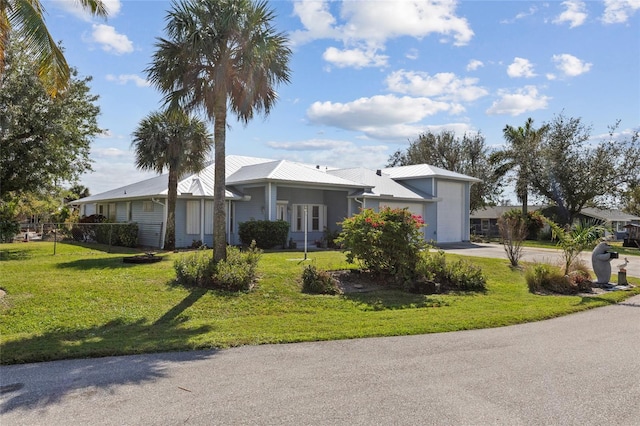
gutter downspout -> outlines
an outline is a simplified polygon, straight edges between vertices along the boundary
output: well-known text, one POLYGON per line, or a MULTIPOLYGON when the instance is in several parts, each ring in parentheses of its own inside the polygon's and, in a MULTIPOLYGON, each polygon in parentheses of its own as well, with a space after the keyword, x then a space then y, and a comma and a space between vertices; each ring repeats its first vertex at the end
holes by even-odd
POLYGON ((158 248, 162 249, 164 246, 166 230, 166 226, 168 214, 168 207, 166 203, 164 203, 164 204, 157 199, 156 198, 152 198, 152 202, 160 205, 163 206, 163 225, 161 230, 160 247, 158 248))

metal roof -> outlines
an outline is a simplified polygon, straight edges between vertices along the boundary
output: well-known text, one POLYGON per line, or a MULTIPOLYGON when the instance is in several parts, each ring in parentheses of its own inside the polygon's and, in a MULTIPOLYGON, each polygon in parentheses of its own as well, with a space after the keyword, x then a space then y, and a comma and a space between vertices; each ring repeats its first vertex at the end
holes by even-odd
POLYGON ((369 187, 370 189, 357 191, 349 195, 352 197, 359 197, 372 198, 370 197, 409 200, 435 200, 435 198, 426 194, 408 188, 392 179, 387 175, 383 174, 379 175, 374 171, 366 168, 353 168, 347 169, 330 170, 326 173, 334 175, 356 182, 361 182, 363 187, 369 187))
POLYGON ((286 160, 279 160, 270 162, 244 166, 227 178, 227 184, 237 185, 265 181, 284 182, 356 188, 364 186, 360 183, 348 180, 308 166, 286 160))
POLYGON ((389 175, 393 179, 406 179, 429 178, 436 177, 454 180, 458 180, 472 182, 480 182, 481 180, 470 176, 450 171, 437 167, 425 164, 418 164, 416 165, 412 165, 386 168, 382 169, 382 173, 389 175))
MULTIPOLYGON (((229 199, 238 199, 244 197, 241 193, 228 186, 265 182, 274 182, 345 188, 352 188, 355 192, 350 196, 363 196, 400 199, 436 199, 430 196, 408 188, 394 180, 424 177, 439 177, 474 182, 478 179, 426 165, 422 165, 387 168, 380 177, 375 171, 363 168, 341 169, 318 168, 311 165, 284 160, 276 160, 244 156, 228 155, 225 162, 227 187, 225 197, 229 199)), ((74 205, 109 200, 122 200, 153 197, 166 198, 168 191, 168 172, 159 176, 74 201, 74 205)), ((213 197, 215 163, 211 161, 200 173, 182 176, 178 183, 178 196, 213 197)))
POLYGON ((630 214, 624 212, 616 209, 608 210, 596 208, 583 208, 580 213, 583 215, 606 221, 618 221, 622 222, 631 221, 639 221, 640 217, 630 214))

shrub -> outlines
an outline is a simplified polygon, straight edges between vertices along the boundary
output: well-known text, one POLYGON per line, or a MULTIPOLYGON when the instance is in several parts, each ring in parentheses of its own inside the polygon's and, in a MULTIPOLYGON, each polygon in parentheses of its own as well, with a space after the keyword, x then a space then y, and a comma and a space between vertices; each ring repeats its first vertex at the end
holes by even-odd
POLYGON ((176 280, 179 284, 187 286, 210 287, 212 283, 212 278, 215 268, 213 261, 212 251, 199 250, 201 251, 190 252, 184 255, 174 261, 174 269, 176 273, 176 280))
POLYGON ((342 292, 338 285, 338 281, 331 276, 327 271, 319 270, 314 265, 309 265, 304 268, 302 275, 302 289, 304 293, 319 294, 327 294, 332 295, 341 294, 342 292))
POLYGON ((549 277, 551 273, 551 269, 550 265, 539 263, 537 263, 525 269, 525 280, 527 283, 530 292, 535 293, 540 292, 545 286, 545 282, 547 282, 549 277))
POLYGON ((560 268, 545 264, 537 263, 530 267, 525 272, 525 278, 530 292, 534 293, 543 291, 547 291, 560 294, 575 294, 582 291, 590 291, 591 287, 591 283, 588 273, 577 270, 567 275, 563 274, 563 272, 560 268))
POLYGON ((107 218, 105 216, 97 214, 93 214, 80 219, 78 223, 84 225, 77 225, 72 228, 72 234, 75 241, 98 241, 96 236, 99 226, 92 226, 86 224, 98 223, 102 223, 106 222, 107 218))
POLYGON ((222 260, 215 264, 214 271, 212 277, 212 284, 213 288, 232 292, 247 291, 251 289, 257 277, 256 272, 258 262, 262 252, 256 246, 254 241, 247 251, 242 252, 238 247, 227 247, 227 260, 222 260))
POLYGON ((515 209, 506 212, 498 218, 497 223, 504 247, 505 251, 510 262, 513 267, 517 267, 519 265, 519 261, 523 254, 522 249, 522 244, 527 236, 527 223, 526 219, 519 210, 515 209))
POLYGON ((239 224, 238 231, 239 236, 243 244, 248 245, 254 240, 257 247, 261 249, 269 249, 278 246, 285 247, 290 226, 288 222, 281 220, 274 221, 260 220, 251 220, 239 224))
POLYGON ((187 286, 194 286, 212 288, 231 292, 246 291, 250 290, 257 276, 256 271, 258 262, 262 252, 252 243, 248 250, 242 252, 236 247, 227 247, 227 258, 216 263, 213 259, 213 252, 209 250, 198 250, 187 254, 174 261, 174 268, 176 272, 176 281, 180 284, 187 286))
POLYGON ((430 285, 425 285, 425 283, 434 283, 436 290, 444 289, 466 291, 484 291, 486 288, 486 278, 482 273, 480 268, 463 259, 456 260, 452 263, 447 263, 444 251, 440 250, 436 252, 424 252, 421 257, 417 265, 416 270, 417 280, 405 283, 405 289, 409 291, 421 293, 426 291, 431 293, 434 286, 430 285))
POLYGON ((407 209, 393 209, 386 207, 377 212, 370 209, 364 209, 358 214, 346 219, 342 223, 343 230, 335 241, 347 249, 347 262, 352 263, 358 261, 368 270, 377 274, 393 276, 397 282, 401 283, 415 278, 415 269, 422 249, 426 246, 421 229, 424 225, 422 218, 416 215, 412 215, 407 209))

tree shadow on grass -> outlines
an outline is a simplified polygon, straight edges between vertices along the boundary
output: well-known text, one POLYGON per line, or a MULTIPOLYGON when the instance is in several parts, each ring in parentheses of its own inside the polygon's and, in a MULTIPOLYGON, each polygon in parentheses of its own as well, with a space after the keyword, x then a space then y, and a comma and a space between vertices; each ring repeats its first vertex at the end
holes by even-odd
POLYGON ((347 293, 342 296, 345 298, 363 306, 364 310, 373 310, 377 311, 384 310, 396 310, 446 306, 448 304, 437 297, 431 297, 424 295, 408 293, 398 290, 384 290, 362 293, 347 293))
POLYGON ((25 339, 5 342, 0 348, 2 352, 2 364, 13 364, 31 362, 40 362, 33 364, 10 365, 0 367, 0 414, 19 409, 32 409, 58 403, 68 394, 89 394, 97 389, 111 390, 122 385, 152 382, 165 377, 166 363, 194 361, 213 357, 218 351, 205 351, 162 353, 151 353, 157 351, 182 351, 192 349, 191 338, 212 331, 212 327, 208 325, 191 328, 185 327, 178 317, 206 293, 206 289, 197 289, 152 324, 146 319, 140 319, 132 322, 119 318, 102 325, 81 329, 55 330, 25 339), (54 364, 40 361, 60 360, 75 357, 91 357, 91 359, 82 359, 58 361, 54 364), (148 353, 147 355, 119 356, 114 355, 137 354, 148 353))
MULTIPOLYGON (((141 267, 146 264, 127 263, 123 262, 123 257, 98 257, 96 258, 90 258, 80 259, 68 262, 59 263, 55 265, 56 268, 63 269, 91 270, 92 269, 117 269, 133 267, 141 267)), ((164 256, 156 256, 160 258, 164 256)))
POLYGON ((31 257, 31 253, 27 252, 26 250, 12 249, 5 250, 0 250, 0 261, 23 260, 25 260, 31 257))

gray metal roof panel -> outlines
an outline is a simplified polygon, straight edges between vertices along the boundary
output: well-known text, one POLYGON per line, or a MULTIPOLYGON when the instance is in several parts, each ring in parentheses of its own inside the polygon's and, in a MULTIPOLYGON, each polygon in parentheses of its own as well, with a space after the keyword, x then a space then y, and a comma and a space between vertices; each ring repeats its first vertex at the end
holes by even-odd
POLYGON ((426 164, 419 164, 413 165, 385 168, 382 172, 389 175, 392 179, 411 179, 436 177, 457 180, 472 182, 479 182, 482 180, 470 176, 454 172, 426 164))

